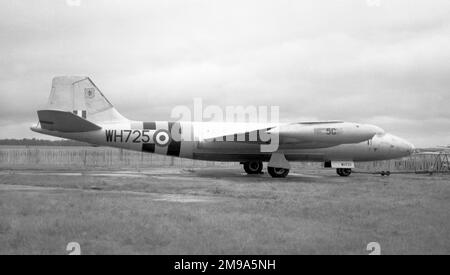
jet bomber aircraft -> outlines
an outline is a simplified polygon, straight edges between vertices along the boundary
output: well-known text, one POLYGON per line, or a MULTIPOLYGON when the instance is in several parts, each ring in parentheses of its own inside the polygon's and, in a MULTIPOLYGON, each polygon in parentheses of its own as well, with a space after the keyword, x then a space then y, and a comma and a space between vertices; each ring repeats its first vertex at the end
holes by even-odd
POLYGON ((233 162, 240 162, 247 174, 261 174, 266 161, 268 173, 275 178, 286 177, 291 167, 289 162, 302 161, 323 163, 325 168, 335 168, 339 176, 349 176, 355 166, 355 162, 373 161, 393 159, 409 156, 414 150, 414 146, 410 143, 386 132, 380 128, 372 125, 339 121, 307 121, 288 123, 229 123, 182 121, 136 121, 127 119, 119 113, 89 77, 75 76, 62 76, 53 78, 50 98, 46 108, 38 111, 39 123, 31 127, 32 131, 48 135, 90 143, 99 146, 108 146, 138 151, 199 160, 233 162))

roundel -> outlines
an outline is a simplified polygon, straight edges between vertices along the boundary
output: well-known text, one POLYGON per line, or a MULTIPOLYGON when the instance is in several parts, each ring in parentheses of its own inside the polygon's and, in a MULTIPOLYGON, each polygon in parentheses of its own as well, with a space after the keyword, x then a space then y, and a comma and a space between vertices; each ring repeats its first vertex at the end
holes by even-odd
POLYGON ((156 145, 161 146, 165 146, 169 144, 171 139, 168 131, 164 130, 159 130, 155 132, 153 138, 154 136, 154 140, 156 144, 156 145))

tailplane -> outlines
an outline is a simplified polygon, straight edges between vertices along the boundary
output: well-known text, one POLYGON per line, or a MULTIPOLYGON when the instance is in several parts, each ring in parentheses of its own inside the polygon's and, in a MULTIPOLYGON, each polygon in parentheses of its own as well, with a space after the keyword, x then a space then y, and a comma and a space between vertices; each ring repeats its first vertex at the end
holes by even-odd
POLYGON ((38 111, 38 115, 40 123, 42 129, 53 131, 66 132, 83 132, 101 129, 98 125, 122 123, 128 120, 119 113, 98 88, 89 77, 77 76, 60 76, 53 78, 51 93, 46 108, 43 110, 38 111))
POLYGON ((63 132, 67 133, 78 132, 86 132, 98 130, 102 128, 95 124, 72 113, 68 112, 59 111, 53 110, 39 110, 38 113, 39 120, 41 128, 46 130, 53 131, 63 132))

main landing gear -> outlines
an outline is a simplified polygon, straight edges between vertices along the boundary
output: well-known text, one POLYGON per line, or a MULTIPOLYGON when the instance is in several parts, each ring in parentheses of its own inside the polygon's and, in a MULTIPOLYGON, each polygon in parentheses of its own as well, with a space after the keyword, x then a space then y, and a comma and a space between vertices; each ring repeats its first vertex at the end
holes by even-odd
MULTIPOLYGON (((247 161, 249 162, 242 162, 245 172, 250 175, 261 174, 262 174, 263 167, 263 163, 260 161, 247 161)), ((286 177, 289 173, 289 169, 270 167, 270 166, 266 169, 268 169, 268 173, 274 178, 282 178, 286 177)))
POLYGON ((336 171, 339 176, 343 177, 347 177, 351 175, 352 171, 351 169, 345 168, 338 168, 336 171))
POLYGON ((268 167, 268 173, 274 178, 284 178, 288 175, 290 170, 289 169, 281 168, 268 167))
POLYGON ((243 163, 245 172, 248 174, 260 174, 262 173, 263 165, 262 161, 251 161, 243 163))

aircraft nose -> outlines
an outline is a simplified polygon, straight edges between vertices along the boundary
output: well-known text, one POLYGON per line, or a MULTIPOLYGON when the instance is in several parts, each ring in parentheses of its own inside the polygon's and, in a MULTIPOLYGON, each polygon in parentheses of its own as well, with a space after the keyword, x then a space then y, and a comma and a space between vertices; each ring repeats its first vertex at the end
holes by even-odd
POLYGON ((406 144, 407 150, 410 154, 414 153, 416 148, 415 147, 413 144, 405 140, 404 141, 406 144))
POLYGON ((405 140, 406 139, 397 138, 399 145, 400 150, 408 155, 409 155, 413 154, 415 150, 415 146, 411 143, 405 140))

